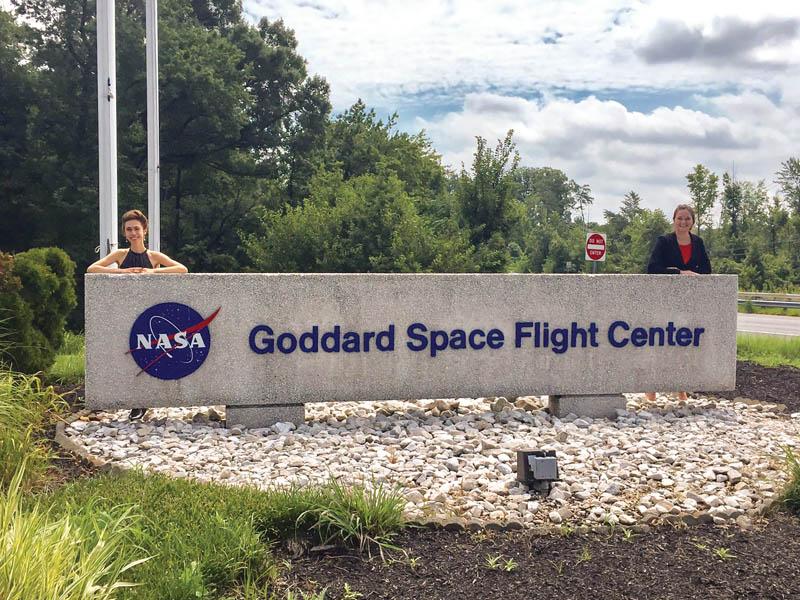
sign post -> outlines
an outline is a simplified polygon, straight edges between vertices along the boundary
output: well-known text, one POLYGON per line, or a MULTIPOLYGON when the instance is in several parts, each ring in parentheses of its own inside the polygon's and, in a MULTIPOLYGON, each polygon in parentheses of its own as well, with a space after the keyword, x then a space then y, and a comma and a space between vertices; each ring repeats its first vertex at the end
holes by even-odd
POLYGON ((606 236, 602 233, 586 233, 585 255, 585 259, 591 261, 592 261, 592 273, 596 273, 596 263, 599 261, 605 261, 606 251, 606 236))

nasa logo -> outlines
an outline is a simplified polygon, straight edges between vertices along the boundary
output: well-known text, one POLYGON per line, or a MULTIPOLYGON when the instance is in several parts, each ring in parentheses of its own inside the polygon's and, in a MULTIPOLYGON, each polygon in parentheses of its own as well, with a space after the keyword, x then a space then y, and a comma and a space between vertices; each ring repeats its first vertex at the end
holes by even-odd
POLYGON ((211 338, 208 326, 219 312, 220 308, 205 319, 191 307, 178 303, 171 302, 158 304, 147 309, 138 316, 131 329, 129 341, 129 352, 140 369, 137 376, 145 372, 154 377, 165 380, 176 380, 191 374, 203 364, 210 350, 211 338))

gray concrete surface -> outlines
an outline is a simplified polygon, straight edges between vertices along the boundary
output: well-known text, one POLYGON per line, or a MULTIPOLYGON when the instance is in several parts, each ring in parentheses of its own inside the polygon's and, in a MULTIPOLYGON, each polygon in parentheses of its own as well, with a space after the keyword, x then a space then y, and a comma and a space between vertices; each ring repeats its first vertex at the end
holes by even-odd
POLYGON ((548 409, 553 416, 562 418, 572 413, 580 416, 594 418, 606 418, 612 420, 616 419, 616 409, 626 409, 626 398, 620 394, 610 394, 606 395, 574 395, 562 396, 554 395, 548 396, 548 409))
POLYGON ((283 405, 319 401, 541 395, 599 395, 650 390, 734 389, 737 277, 726 275, 695 277, 631 275, 315 274, 191 274, 187 275, 86 275, 86 402, 92 409, 197 405, 283 405), (136 365, 129 349, 132 324, 147 309, 165 301, 187 304, 204 318, 221 309, 209 327, 210 345, 205 362, 192 374, 177 380, 156 379, 136 365), (253 352, 249 338, 259 350, 267 347, 269 336, 255 327, 270 326, 274 341, 284 333, 284 350, 308 331, 307 348, 311 349, 310 331, 317 325, 319 337, 339 326, 341 332, 352 331, 359 340, 360 352, 253 352), (473 335, 474 347, 432 350, 432 343, 460 337, 457 329, 473 335), (658 329, 649 340, 649 328, 660 328, 664 345, 658 345, 658 329), (384 352, 376 349, 376 334, 382 334, 384 352), (535 343, 535 322, 541 327, 539 348, 535 343), (566 336, 576 343, 573 348, 560 345, 566 336), (641 334, 644 345, 637 347, 632 340, 641 334), (388 350, 391 329, 394 343, 388 350))
POLYGON ((769 335, 789 336, 791 337, 800 336, 800 317, 746 313, 738 313, 737 318, 737 330, 742 333, 769 335))

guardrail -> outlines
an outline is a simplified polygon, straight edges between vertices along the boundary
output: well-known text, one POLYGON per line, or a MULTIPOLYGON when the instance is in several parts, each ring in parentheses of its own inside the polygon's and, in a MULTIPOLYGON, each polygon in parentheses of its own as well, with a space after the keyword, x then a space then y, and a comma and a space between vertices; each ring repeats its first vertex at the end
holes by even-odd
POLYGON ((753 306, 760 307, 785 308, 796 308, 800 309, 800 294, 779 294, 755 292, 738 292, 738 303, 743 304, 749 301, 753 306))
POLYGON ((738 297, 741 299, 755 299, 777 301, 800 302, 800 294, 771 293, 763 292, 738 292, 738 297))

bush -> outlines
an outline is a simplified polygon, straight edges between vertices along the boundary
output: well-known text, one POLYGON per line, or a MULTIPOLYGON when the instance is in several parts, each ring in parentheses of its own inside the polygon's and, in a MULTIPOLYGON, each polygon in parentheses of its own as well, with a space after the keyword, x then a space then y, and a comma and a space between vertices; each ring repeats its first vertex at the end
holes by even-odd
POLYGON ((77 305, 74 282, 75 265, 66 253, 57 248, 36 248, 12 257, 4 254, 0 260, 0 320, 0 337, 3 341, 5 358, 15 370, 30 373, 45 370, 53 363, 56 351, 62 344, 67 315, 77 305))

